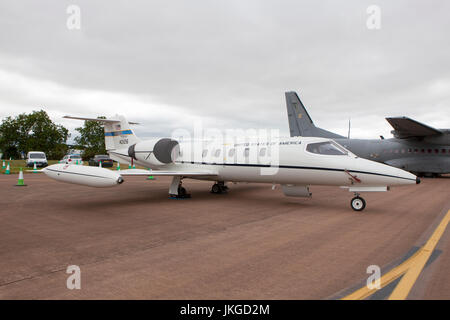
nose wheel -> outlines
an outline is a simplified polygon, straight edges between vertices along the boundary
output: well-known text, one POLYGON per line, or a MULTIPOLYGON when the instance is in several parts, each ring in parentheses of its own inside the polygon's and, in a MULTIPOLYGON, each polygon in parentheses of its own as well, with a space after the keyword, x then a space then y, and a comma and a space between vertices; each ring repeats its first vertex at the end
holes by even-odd
POLYGON ((359 194, 355 194, 355 196, 351 201, 351 206, 353 210, 357 211, 361 211, 365 209, 366 204, 365 200, 361 197, 360 198, 359 194))

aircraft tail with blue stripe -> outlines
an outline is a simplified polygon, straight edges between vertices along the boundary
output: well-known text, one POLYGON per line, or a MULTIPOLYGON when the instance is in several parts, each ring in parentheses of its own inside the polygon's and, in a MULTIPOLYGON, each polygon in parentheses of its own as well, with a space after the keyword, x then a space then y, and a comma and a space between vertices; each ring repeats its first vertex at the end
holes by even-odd
POLYGON ((64 118, 80 120, 101 122, 104 126, 105 138, 105 142, 106 150, 109 151, 124 149, 129 147, 141 141, 135 134, 130 125, 135 124, 139 124, 134 122, 128 122, 124 116, 117 115, 113 118, 104 119, 98 118, 89 118, 79 117, 65 116, 64 118))

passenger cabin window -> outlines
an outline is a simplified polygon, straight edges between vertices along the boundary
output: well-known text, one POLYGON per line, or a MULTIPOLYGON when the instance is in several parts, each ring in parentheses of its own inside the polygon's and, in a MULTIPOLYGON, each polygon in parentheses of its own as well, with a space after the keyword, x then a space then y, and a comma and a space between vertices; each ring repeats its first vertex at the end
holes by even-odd
POLYGON ((219 157, 221 152, 220 148, 219 150, 218 148, 215 152, 214 156, 217 157, 219 157))
POLYGON ((206 149, 204 150, 203 151, 202 156, 203 158, 207 156, 208 150, 206 149))
POLYGON ((244 152, 244 156, 247 157, 249 157, 249 148, 245 148, 244 152))
POLYGON ((235 154, 235 149, 233 148, 234 149, 230 149, 228 155, 230 156, 228 157, 233 157, 235 154))
POLYGON ((331 142, 321 142, 319 143, 314 143, 308 144, 306 150, 310 152, 315 154, 328 155, 346 155, 348 154, 346 150, 331 142))
POLYGON ((260 157, 264 157, 266 154, 266 148, 261 148, 263 149, 260 149, 259 155, 260 157))

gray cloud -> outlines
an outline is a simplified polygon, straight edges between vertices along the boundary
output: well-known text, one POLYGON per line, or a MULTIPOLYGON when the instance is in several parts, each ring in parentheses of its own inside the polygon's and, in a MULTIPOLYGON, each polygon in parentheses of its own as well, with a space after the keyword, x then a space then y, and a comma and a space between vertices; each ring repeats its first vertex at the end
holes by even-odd
POLYGON ((380 134, 389 135, 390 127, 384 120, 385 116, 406 115, 437 127, 450 127, 450 81, 449 2, 445 1, 375 1, 381 7, 381 30, 366 29, 367 8, 373 1, 220 1, 216 0, 170 1, 74 1, 3 1, 0 5, 0 69, 4 76, 4 84, 0 91, 0 117, 31 110, 43 105, 57 121, 65 113, 89 115, 106 114, 116 110, 143 123, 138 133, 163 135, 180 126, 189 127, 195 120, 203 118, 206 125, 222 128, 234 127, 277 128, 288 134, 283 91, 297 90, 317 125, 346 135, 348 118, 352 117, 353 137, 376 137, 380 134), (66 29, 66 8, 70 3, 81 7, 81 31, 66 29), (23 83, 17 88, 6 80, 17 76, 23 83))

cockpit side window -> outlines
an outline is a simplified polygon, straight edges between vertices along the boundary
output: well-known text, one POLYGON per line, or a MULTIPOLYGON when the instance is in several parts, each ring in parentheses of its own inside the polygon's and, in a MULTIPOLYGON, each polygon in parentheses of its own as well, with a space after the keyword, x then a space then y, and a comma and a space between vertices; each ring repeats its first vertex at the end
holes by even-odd
POLYGON ((312 143, 308 144, 306 149, 307 151, 315 154, 326 155, 347 155, 348 153, 345 149, 334 143, 330 141, 325 141, 327 142, 312 143))

